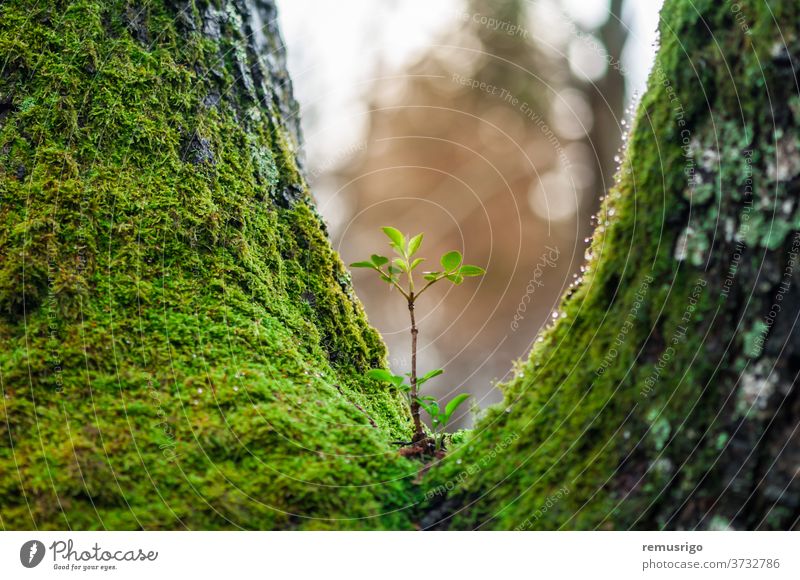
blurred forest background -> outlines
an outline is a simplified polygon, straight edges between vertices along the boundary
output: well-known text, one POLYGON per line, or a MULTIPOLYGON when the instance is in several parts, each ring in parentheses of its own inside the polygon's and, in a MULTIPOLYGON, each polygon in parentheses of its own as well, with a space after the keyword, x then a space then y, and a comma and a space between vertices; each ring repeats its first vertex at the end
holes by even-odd
MULTIPOLYGON (((468 263, 486 266, 488 275, 455 288, 442 286, 427 293, 418 306, 421 371, 442 367, 447 374, 425 386, 427 391, 447 400, 459 392, 472 392, 481 408, 502 400, 495 385, 513 370, 513 361, 525 356, 538 330, 552 318, 559 298, 579 274, 599 200, 612 181, 631 105, 643 89, 654 51, 659 0, 440 0, 432 3, 413 0, 279 0, 280 16, 305 137, 304 163, 312 189, 335 246, 347 264, 388 248, 379 226, 392 225, 410 234, 426 233, 421 255, 434 259, 449 249, 462 250, 468 263)), ((390 364, 395 372, 409 371, 408 313, 401 298, 394 295, 371 272, 354 271, 354 285, 373 325, 379 329, 390 348, 390 364)), ((458 426, 472 424, 467 413, 458 426)))

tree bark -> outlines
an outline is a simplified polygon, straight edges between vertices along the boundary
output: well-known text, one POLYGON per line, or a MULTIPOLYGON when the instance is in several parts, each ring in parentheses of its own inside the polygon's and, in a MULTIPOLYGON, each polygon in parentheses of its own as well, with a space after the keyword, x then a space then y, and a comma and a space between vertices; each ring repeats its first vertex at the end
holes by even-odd
POLYGON ((582 281, 564 297, 558 321, 539 338, 528 361, 505 388, 505 402, 479 422, 471 439, 430 476, 427 493, 434 506, 423 521, 423 527, 522 529, 693 528, 797 529, 800 512, 800 402, 796 383, 800 365, 800 233, 800 152, 798 148, 800 35, 797 2, 753 0, 731 4, 706 1, 667 0, 661 14, 660 47, 648 87, 638 110, 621 169, 601 211, 582 281))
POLYGON ((386 364, 384 344, 366 319, 309 196, 296 156, 300 142, 299 125, 273 2, 264 0, 127 2, 118 0, 47 1, 10 0, 0 5, 0 381, 0 527, 7 528, 408 528, 406 480, 416 472, 387 442, 410 437, 408 416, 398 395, 362 378, 365 370, 386 364))
POLYGON ((416 485, 418 465, 397 456, 387 442, 410 437, 411 424, 400 395, 361 378, 366 370, 385 363, 384 345, 369 325, 309 198, 296 156, 300 135, 271 1, 161 2, 9 0, 0 5, 0 339, 0 430, 0 524, 4 528, 410 528, 586 529, 601 528, 797 528, 800 514, 797 374, 800 370, 800 343, 795 329, 800 306, 798 185, 800 181, 798 66, 800 16, 794 1, 743 0, 731 6, 706 0, 667 0, 662 16, 660 48, 647 93, 641 102, 617 184, 606 198, 583 280, 564 298, 557 323, 545 332, 505 392, 505 404, 489 411, 468 440, 416 485))

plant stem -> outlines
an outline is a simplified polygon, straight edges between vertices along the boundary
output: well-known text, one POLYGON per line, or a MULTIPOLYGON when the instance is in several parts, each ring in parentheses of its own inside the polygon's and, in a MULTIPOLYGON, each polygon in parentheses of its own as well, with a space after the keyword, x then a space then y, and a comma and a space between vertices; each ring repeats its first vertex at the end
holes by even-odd
POLYGON ((410 378, 411 388, 411 412, 414 425, 414 435, 412 439, 414 442, 423 441, 425 437, 420 418, 420 406, 418 397, 417 378, 416 360, 417 348, 417 340, 418 330, 416 325, 415 316, 414 293, 411 291, 408 298, 408 306, 411 323, 411 374, 410 378))

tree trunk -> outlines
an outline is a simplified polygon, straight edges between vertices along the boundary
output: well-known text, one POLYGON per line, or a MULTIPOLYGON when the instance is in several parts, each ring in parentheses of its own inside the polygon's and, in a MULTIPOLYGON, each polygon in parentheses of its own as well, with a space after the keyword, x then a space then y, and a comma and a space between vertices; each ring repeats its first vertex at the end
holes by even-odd
POLYGON ((800 66, 800 19, 797 2, 753 0, 731 3, 667 0, 661 16, 660 47, 646 95, 640 104, 617 181, 603 205, 582 281, 564 297, 558 321, 538 339, 528 361, 505 388, 505 403, 479 422, 470 441, 430 476, 427 494, 434 506, 423 522, 426 527, 519 529, 694 528, 797 529, 800 515, 800 400, 796 383, 800 365, 800 209, 797 198, 800 187, 800 97, 796 72, 800 66))
POLYGON ((800 512, 797 374, 800 370, 800 344, 795 329, 800 306, 798 185, 800 181, 797 8, 794 2, 667 0, 661 23, 661 46, 650 85, 641 103, 617 184, 606 198, 584 278, 564 300, 558 322, 545 332, 507 390, 505 404, 488 412, 469 439, 415 487, 417 465, 398 456, 387 442, 410 437, 411 424, 400 395, 363 380, 363 372, 386 361, 380 337, 369 327, 309 198, 296 156, 300 136, 272 3, 259 0, 205 3, 6 0, 0 7, 0 336, 0 424, 0 525, 5 528, 409 528, 415 519, 424 527, 523 529, 665 527, 796 528, 800 512))
POLYGON ((384 364, 385 350, 379 335, 369 326, 309 197, 295 156, 299 143, 298 121, 272 1, 261 0, 169 2, 7 0, 0 5, 0 366, 3 396, 0 417, 0 528, 172 528, 409 527, 405 477, 416 475, 387 442, 410 437, 409 420, 399 395, 360 378, 366 370, 384 364))

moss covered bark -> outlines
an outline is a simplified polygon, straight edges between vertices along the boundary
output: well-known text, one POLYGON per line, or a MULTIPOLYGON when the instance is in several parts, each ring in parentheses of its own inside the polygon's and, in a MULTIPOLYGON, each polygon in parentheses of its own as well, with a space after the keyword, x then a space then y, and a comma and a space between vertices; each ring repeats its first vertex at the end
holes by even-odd
POLYGON ((423 522, 426 527, 519 529, 694 528, 797 528, 800 499, 797 375, 800 370, 798 320, 800 313, 800 141, 800 96, 796 72, 800 66, 800 16, 797 2, 750 0, 727 4, 708 0, 666 0, 660 21, 660 48, 647 91, 640 104, 617 181, 604 202, 582 281, 565 296, 557 323, 544 332, 513 380, 505 386, 505 401, 478 424, 470 440, 428 476, 427 492, 432 508, 423 522))
POLYGON ((364 370, 384 363, 384 346, 366 319, 312 204, 295 155, 300 139, 272 4, 263 0, 165 2, 9 0, 0 5, 0 423, 0 525, 4 528, 409 528, 416 519, 422 527, 522 529, 665 527, 785 528, 797 525, 800 511, 797 374, 800 370, 797 316, 800 311, 799 97, 800 15, 794 1, 745 0, 729 5, 703 0, 667 0, 662 16, 660 49, 647 92, 639 107, 617 183, 605 200, 583 278, 564 299, 557 322, 544 333, 505 390, 505 403, 487 413, 472 434, 416 486, 416 466, 396 456, 388 441, 410 436, 409 421, 398 394, 362 380, 364 370))
POLYGON ((401 508, 409 504, 411 465, 398 457, 387 441, 409 434, 409 421, 398 395, 361 379, 363 371, 384 363, 384 345, 367 320, 309 198, 295 155, 300 140, 273 4, 264 0, 127 2, 90 0, 40 2, 12 0, 0 4, 0 385, 0 525, 4 528, 406 528, 410 524, 401 508))

